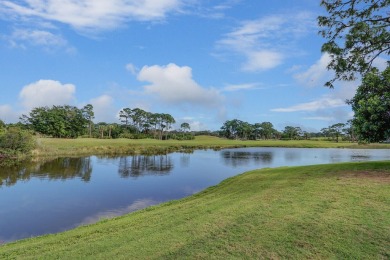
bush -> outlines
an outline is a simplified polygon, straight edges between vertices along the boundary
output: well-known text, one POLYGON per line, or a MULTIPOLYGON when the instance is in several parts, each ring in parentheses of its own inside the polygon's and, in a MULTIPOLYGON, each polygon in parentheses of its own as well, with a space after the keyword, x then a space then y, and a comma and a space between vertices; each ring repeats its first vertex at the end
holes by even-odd
POLYGON ((0 134, 0 154, 7 154, 28 153, 35 148, 35 141, 33 135, 29 132, 16 127, 8 129, 4 132, 0 134))

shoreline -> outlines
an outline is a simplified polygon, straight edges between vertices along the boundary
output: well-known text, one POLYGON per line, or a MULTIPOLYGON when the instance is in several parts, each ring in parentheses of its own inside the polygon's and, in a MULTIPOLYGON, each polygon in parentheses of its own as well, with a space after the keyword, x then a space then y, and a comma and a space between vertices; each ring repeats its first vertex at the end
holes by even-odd
POLYGON ((0 246, 0 258, 26 257, 41 258, 111 258, 120 256, 125 258, 198 257, 200 252, 206 257, 236 256, 240 255, 250 258, 258 256, 294 256, 298 258, 326 258, 339 257, 361 258, 386 256, 389 252, 384 251, 389 232, 386 227, 390 224, 390 201, 388 196, 390 180, 389 161, 380 162, 344 163, 291 167, 282 167, 249 171, 227 179, 216 185, 189 197, 164 203, 111 219, 106 219, 91 225, 82 226, 64 232, 11 242, 0 246), (297 246, 297 241, 306 245, 305 247, 297 246), (363 236, 356 236, 357 232, 367 234, 363 236))
POLYGON ((296 148, 342 148, 357 149, 390 149, 390 144, 360 144, 348 142, 338 142, 310 140, 247 140, 243 141, 239 140, 231 140, 207 136, 197 136, 195 140, 180 141, 174 140, 169 140, 165 141, 150 139, 93 139, 87 138, 71 139, 37 138, 38 148, 32 151, 32 157, 63 156, 74 155, 74 156, 97 155, 115 155, 119 154, 132 155, 142 155, 165 154, 175 152, 191 152, 195 150, 201 150, 208 149, 217 150, 233 148, 258 147, 273 147, 296 148))

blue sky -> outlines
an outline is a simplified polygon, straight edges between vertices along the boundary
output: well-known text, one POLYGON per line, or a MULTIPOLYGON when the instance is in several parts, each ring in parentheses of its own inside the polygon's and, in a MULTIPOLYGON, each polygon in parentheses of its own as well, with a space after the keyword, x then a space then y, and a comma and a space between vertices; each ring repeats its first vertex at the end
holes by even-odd
POLYGON ((94 106, 95 122, 119 122, 117 114, 124 107, 134 108, 138 107, 151 112, 170 113, 178 123, 189 122, 192 130, 218 130, 224 121, 236 118, 252 123, 268 121, 281 131, 286 125, 299 126, 308 131, 317 131, 334 123, 345 122, 352 117, 351 108, 343 101, 352 97, 358 82, 339 82, 333 90, 322 86, 332 74, 325 69, 330 57, 319 52, 324 40, 318 35, 317 16, 325 13, 317 0, 276 0, 270 1, 248 0, 81 0, 0 0, 0 117, 5 123, 16 122, 21 114, 27 114, 33 107, 70 104, 80 107, 90 103, 94 106))

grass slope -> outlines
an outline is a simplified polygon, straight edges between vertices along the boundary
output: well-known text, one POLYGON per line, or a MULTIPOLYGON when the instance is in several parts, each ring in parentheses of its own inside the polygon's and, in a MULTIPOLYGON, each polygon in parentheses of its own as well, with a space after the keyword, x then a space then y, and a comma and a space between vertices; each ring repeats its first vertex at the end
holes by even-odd
POLYGON ((138 140, 126 139, 92 139, 88 138, 70 139, 42 138, 38 138, 38 147, 33 154, 37 156, 50 156, 73 155, 108 154, 147 154, 166 153, 175 151, 197 149, 207 149, 205 148, 217 149, 233 147, 286 147, 309 148, 390 148, 390 144, 372 144, 360 145, 356 143, 344 142, 337 143, 329 141, 307 140, 292 140, 288 141, 278 140, 250 140, 246 141, 238 140, 230 140, 216 137, 206 136, 198 136, 193 140, 182 141, 172 140, 163 141, 152 139, 142 139, 138 140))
POLYGON ((148 208, 128 215, 86 226, 62 233, 24 240, 0 246, 0 259, 21 258, 46 259, 50 258, 83 259, 87 258, 104 259, 225 258, 291 258, 386 259, 390 258, 390 162, 370 162, 368 163, 351 163, 255 170, 226 180, 219 184, 191 197, 148 208))

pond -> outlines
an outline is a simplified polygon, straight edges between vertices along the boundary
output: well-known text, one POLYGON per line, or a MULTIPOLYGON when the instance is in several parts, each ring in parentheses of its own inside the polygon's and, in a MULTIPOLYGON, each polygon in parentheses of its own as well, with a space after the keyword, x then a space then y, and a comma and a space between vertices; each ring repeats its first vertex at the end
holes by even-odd
POLYGON ((317 164, 356 161, 390 160, 390 150, 320 149, 285 148, 238 148, 218 151, 208 150, 199 150, 192 153, 173 153, 169 155, 105 157, 94 156, 78 158, 58 158, 54 160, 8 168, 0 168, 0 244, 23 238, 64 231, 81 225, 93 223, 101 219, 122 215, 152 205, 188 196, 216 184, 229 177, 257 168, 317 164))

